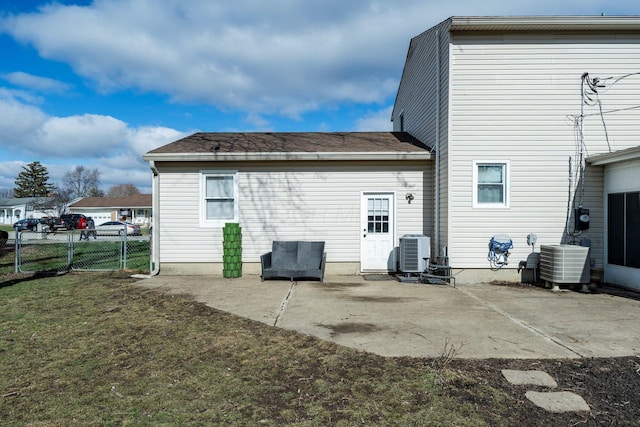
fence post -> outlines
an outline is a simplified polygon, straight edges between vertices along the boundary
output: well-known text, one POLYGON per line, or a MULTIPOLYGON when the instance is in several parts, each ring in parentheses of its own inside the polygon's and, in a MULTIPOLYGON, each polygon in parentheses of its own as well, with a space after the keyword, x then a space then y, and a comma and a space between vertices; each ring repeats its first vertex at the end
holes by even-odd
POLYGON ((19 273, 19 256, 20 252, 19 243, 19 232, 17 228, 17 226, 15 230, 14 249, 14 267, 15 273, 19 273))
POLYGON ((123 251, 123 258, 122 269, 125 270, 127 269, 127 236, 127 227, 125 223, 124 229, 123 240, 122 239, 123 251))
POLYGON ((74 254, 73 253, 73 231, 71 231, 68 235, 68 239, 67 237, 68 243, 67 249, 68 255, 68 270, 70 271, 72 268, 74 254))

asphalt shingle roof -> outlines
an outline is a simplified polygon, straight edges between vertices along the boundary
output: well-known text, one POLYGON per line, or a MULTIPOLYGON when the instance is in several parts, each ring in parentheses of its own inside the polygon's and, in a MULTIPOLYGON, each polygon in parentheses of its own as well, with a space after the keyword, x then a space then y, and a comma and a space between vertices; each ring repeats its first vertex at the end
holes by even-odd
POLYGON ((147 155, 162 154, 235 153, 333 153, 418 152, 424 153, 430 149, 416 138, 405 132, 333 132, 329 133, 315 132, 302 132, 262 133, 255 132, 241 133, 203 133, 194 134, 174 142, 148 152, 147 155))
POLYGON ((76 208, 144 208, 152 206, 152 194, 139 194, 125 197, 86 197, 72 204, 71 207, 76 208))

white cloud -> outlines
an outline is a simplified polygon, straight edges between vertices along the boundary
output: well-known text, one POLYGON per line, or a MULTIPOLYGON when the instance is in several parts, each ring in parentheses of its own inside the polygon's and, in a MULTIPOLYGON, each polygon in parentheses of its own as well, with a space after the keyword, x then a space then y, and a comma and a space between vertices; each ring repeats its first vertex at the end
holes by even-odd
POLYGON ((78 73, 106 91, 133 88, 169 94, 174 100, 185 102, 205 102, 225 108, 241 109, 261 113, 278 113, 293 116, 326 104, 344 102, 385 102, 395 91, 404 53, 396 48, 398 39, 406 46, 410 30, 403 27, 406 17, 399 11, 392 13, 387 8, 361 7, 373 2, 309 2, 285 1, 267 3, 248 0, 242 0, 226 5, 211 5, 209 1, 163 1, 163 8, 145 1, 121 0, 117 1, 99 1, 88 7, 52 5, 35 14, 7 18, 3 24, 14 37, 34 45, 44 57, 68 62, 78 73), (390 76, 389 69, 398 70, 390 76))
POLYGON ((273 128, 269 121, 262 116, 256 113, 249 113, 245 119, 245 121, 251 125, 255 131, 268 132, 273 131, 273 128))
POLYGON ((13 72, 2 75, 2 78, 12 84, 38 91, 53 93, 62 93, 72 88, 69 84, 53 79, 46 77, 37 76, 23 72, 13 72))
POLYGON ((393 125, 390 119, 393 106, 389 106, 378 111, 368 113, 363 117, 356 121, 355 128, 356 131, 390 131, 393 129, 393 125))
POLYGON ((2 135, 2 143, 5 148, 13 151, 22 150, 29 152, 34 148, 33 143, 38 131, 46 120, 46 116, 41 110, 36 107, 22 103, 14 99, 4 99, 0 98, 0 135, 2 135))
POLYGON ((281 0, 277 1, 237 0, 230 2, 213 2, 209 0, 165 0, 158 2, 131 0, 97 0, 88 6, 65 6, 53 3, 36 13, 9 16, 0 21, 0 28, 23 42, 33 44, 43 57, 68 63, 80 75, 104 91, 131 89, 168 94, 173 101, 205 103, 224 109, 235 109, 262 114, 293 116, 340 103, 387 103, 394 96, 410 38, 452 15, 581 14, 599 14, 612 8, 602 0, 531 1, 515 0, 510 2, 463 0, 444 2, 433 0, 399 0, 392 2, 373 0, 344 1, 340 0, 281 0))
POLYGON ((0 162, 0 188, 15 188, 15 179, 19 173, 23 170, 22 167, 26 166, 27 162, 17 161, 9 161, 5 162, 0 162))
POLYGON ((142 189, 149 189, 150 183, 149 166, 142 159, 142 155, 148 151, 183 137, 188 134, 166 127, 143 126, 135 128, 120 120, 110 116, 89 114, 62 117, 48 116, 38 108, 18 101, 7 96, 3 98, 0 90, 0 133, 3 137, 2 149, 33 160, 4 162, 0 163, 0 188, 13 188, 15 178, 23 166, 32 161, 38 160, 49 169, 51 183, 61 184, 64 174, 78 165, 100 169, 102 186, 106 189, 113 185, 124 183, 132 183, 142 189))
POLYGON ((129 129, 127 136, 127 140, 130 144, 130 151, 140 158, 147 152, 154 149, 167 144, 171 142, 182 138, 193 132, 185 133, 170 128, 162 127, 145 126, 134 129, 129 129))
POLYGON ((47 120, 39 131, 39 146, 43 153, 61 156, 81 156, 92 157, 118 148, 122 145, 127 132, 127 124, 113 117, 90 114, 85 114, 81 116, 52 117, 47 120))
POLYGON ((29 104, 39 104, 43 102, 43 98, 40 96, 34 95, 28 91, 8 88, 0 87, 0 101, 14 102, 12 101, 23 102, 29 104))
POLYGON ((111 187, 115 185, 126 184, 134 184, 142 192, 150 193, 152 174, 149 165, 140 158, 125 154, 121 154, 99 160, 95 165, 101 172, 100 178, 101 186, 106 192, 111 187))

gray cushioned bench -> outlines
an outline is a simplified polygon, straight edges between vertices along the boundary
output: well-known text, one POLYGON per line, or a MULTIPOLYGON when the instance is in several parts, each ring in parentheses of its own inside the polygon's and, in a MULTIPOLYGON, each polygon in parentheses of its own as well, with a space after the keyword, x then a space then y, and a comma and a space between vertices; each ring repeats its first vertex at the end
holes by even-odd
POLYGON ((324 251, 325 242, 291 241, 274 241, 272 244, 272 251, 261 256, 261 268, 262 272, 261 277, 262 281, 271 278, 286 278, 292 281, 295 279, 319 279, 322 283, 324 274, 326 255, 324 251))

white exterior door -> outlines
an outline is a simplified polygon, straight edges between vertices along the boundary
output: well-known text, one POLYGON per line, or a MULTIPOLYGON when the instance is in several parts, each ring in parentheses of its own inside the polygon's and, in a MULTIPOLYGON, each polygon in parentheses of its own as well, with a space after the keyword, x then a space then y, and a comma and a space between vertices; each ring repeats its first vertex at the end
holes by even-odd
POLYGON ((395 205, 395 198, 393 193, 363 193, 361 203, 361 254, 360 258, 361 266, 361 271, 388 271, 393 270, 394 260, 394 241, 395 221, 394 217, 395 205))

